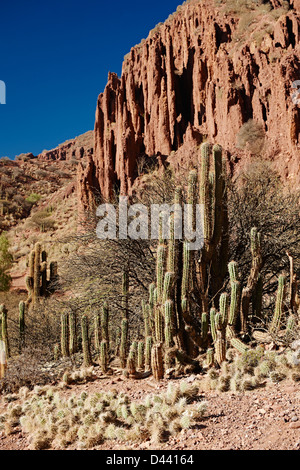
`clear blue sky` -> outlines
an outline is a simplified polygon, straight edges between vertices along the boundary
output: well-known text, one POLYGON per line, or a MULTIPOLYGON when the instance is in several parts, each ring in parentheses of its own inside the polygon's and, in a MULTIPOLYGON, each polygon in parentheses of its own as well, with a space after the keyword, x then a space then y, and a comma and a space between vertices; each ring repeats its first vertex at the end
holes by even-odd
POLYGON ((0 104, 0 155, 12 158, 20 153, 31 152, 38 155, 43 149, 51 149, 68 139, 93 129, 97 97, 104 90, 109 70, 120 75, 123 58, 130 48, 148 36, 148 32, 158 23, 165 20, 184 1, 178 0, 146 0, 142 1, 130 0, 124 1, 80 0, 1 0, 0 17, 0 80, 6 83, 6 105, 0 104))

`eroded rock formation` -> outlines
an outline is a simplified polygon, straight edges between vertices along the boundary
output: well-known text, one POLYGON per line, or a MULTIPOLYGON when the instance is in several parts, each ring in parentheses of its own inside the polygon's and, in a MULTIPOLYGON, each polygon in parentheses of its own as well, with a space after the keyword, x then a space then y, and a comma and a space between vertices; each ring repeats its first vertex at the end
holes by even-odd
POLYGON ((300 180, 300 106, 292 101, 292 83, 300 79, 300 9, 299 0, 290 3, 290 9, 285 11, 280 0, 271 0, 277 12, 271 11, 260 15, 254 11, 252 21, 246 30, 247 18, 237 14, 226 13, 222 4, 209 0, 192 0, 183 6, 163 24, 151 31, 147 39, 131 49, 130 53, 125 57, 120 78, 114 73, 109 74, 106 89, 99 95, 96 112, 94 153, 88 166, 79 176, 79 199, 84 207, 89 201, 88 191, 93 187, 99 187, 104 198, 110 198, 115 188, 122 194, 130 194, 137 175, 138 159, 158 155, 165 156, 172 163, 172 156, 185 144, 187 150, 201 142, 203 138, 220 143, 230 156, 241 155, 237 148, 237 135, 242 125, 251 119, 262 124, 266 134, 265 157, 273 160, 276 166, 285 177, 300 180))

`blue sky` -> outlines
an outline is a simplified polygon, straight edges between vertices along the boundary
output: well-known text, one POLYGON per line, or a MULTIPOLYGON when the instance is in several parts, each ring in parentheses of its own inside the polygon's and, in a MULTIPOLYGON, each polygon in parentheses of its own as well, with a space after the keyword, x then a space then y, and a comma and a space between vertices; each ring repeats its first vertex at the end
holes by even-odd
POLYGON ((123 58, 130 48, 148 36, 148 32, 158 23, 165 20, 183 2, 179 0, 110 1, 94 0, 53 0, 49 1, 33 0, 0 0, 0 80, 6 83, 6 105, 0 104, 0 155, 12 158, 20 153, 31 152, 36 155, 44 149, 50 149, 65 141, 93 128, 97 98, 106 85, 108 72, 115 72, 120 75, 123 58))

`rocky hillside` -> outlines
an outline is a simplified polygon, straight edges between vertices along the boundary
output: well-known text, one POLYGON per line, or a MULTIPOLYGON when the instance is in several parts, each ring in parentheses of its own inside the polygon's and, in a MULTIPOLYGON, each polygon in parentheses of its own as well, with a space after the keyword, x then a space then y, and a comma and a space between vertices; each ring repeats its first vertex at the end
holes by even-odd
POLYGON ((298 0, 243 1, 201 0, 188 0, 164 22, 156 26, 142 42, 134 47, 124 59, 121 78, 111 72, 104 92, 99 97, 96 111, 95 132, 95 150, 87 168, 79 177, 80 199, 84 209, 90 199, 89 192, 91 187, 100 189, 104 197, 109 197, 116 188, 124 194, 131 193, 137 176, 141 159, 155 156, 160 162, 166 159, 176 166, 185 161, 199 143, 207 139, 220 143, 227 153, 229 162, 237 164, 253 154, 261 153, 272 160, 283 176, 298 183, 300 178, 299 164, 300 110, 292 98, 294 91, 292 85, 300 76, 299 52, 300 4, 298 0))
POLYGON ((13 287, 24 288, 27 269, 27 256, 35 242, 39 240, 43 242, 50 252, 50 256, 59 258, 68 247, 61 241, 77 230, 77 186, 76 182, 77 168, 80 161, 81 169, 85 167, 88 155, 93 155, 93 130, 66 142, 51 150, 46 150, 36 156, 32 154, 22 154, 16 157, 14 161, 5 158, 0 160, 0 232, 6 232, 9 239, 14 260, 13 268, 11 273, 13 278, 13 287))

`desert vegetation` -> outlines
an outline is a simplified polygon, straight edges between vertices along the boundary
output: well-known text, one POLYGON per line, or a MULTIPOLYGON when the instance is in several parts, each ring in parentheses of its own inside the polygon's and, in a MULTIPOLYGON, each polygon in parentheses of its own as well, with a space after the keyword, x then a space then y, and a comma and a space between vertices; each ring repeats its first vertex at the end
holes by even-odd
POLYGON ((75 247, 58 268, 54 260, 48 265, 46 252, 39 241, 29 255, 29 274, 26 280, 28 295, 19 303, 18 312, 9 312, 5 305, 1 306, 1 339, 5 344, 8 359, 7 370, 1 382, 2 393, 13 394, 12 403, 2 419, 4 432, 11 433, 14 426, 20 426, 30 435, 33 448, 63 448, 68 445, 93 447, 107 438, 122 440, 163 438, 191 425, 183 408, 190 410, 194 419, 201 419, 203 409, 187 406, 180 391, 171 387, 167 393, 177 397, 170 401, 166 396, 149 398, 147 403, 131 403, 128 398, 113 393, 61 401, 58 397, 60 389, 101 376, 123 375, 129 379, 143 380, 151 376, 157 381, 183 378, 192 374, 197 375, 197 392, 210 390, 245 392, 287 379, 298 382, 300 378, 299 359, 299 297, 297 284, 299 251, 299 219, 298 194, 283 186, 276 172, 271 170, 268 163, 256 157, 235 180, 228 178, 222 147, 204 143, 199 150, 199 163, 188 170, 185 182, 168 169, 161 173, 155 171, 145 174, 144 192, 134 197, 147 204, 169 202, 189 204, 192 227, 195 223, 196 203, 201 202, 204 208, 204 246, 198 251, 189 250, 190 239, 177 240, 174 235, 175 219, 171 215, 170 238, 164 239, 161 224, 158 240, 99 240, 95 234, 96 218, 87 219, 84 232, 68 238, 68 244, 75 247), (158 403, 164 411, 156 421, 152 417, 158 403), (54 379, 59 390, 52 390, 50 385, 54 379), (92 425, 86 433, 87 423, 92 425))

